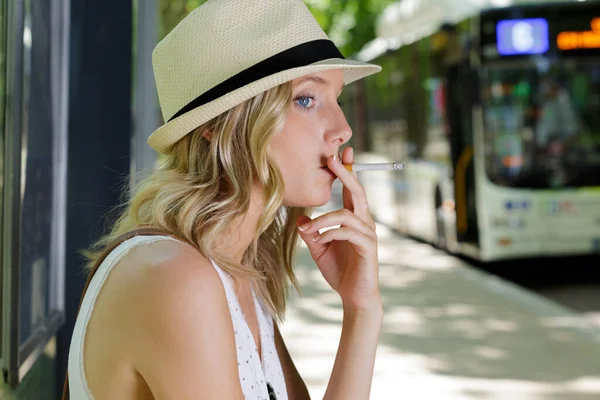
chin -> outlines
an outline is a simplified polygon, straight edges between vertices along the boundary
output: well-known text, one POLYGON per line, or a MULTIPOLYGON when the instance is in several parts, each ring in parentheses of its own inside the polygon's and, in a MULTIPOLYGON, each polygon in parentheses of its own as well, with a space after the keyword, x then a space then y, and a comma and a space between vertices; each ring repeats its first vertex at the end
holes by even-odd
POLYGON ((326 205, 330 201, 332 193, 331 188, 327 188, 329 189, 319 190, 320 191, 315 190, 311 193, 307 193, 302 195, 299 194, 290 199, 285 197, 283 203, 285 206, 292 207, 317 208, 326 205))

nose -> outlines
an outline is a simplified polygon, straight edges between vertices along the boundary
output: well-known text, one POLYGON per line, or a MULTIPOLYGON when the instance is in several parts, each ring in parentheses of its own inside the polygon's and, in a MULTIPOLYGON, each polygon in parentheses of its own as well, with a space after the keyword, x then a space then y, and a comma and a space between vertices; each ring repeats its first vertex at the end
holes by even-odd
POLYGON ((329 128, 325 134, 325 141, 329 144, 340 146, 348 142, 352 136, 352 130, 347 121, 343 112, 339 106, 331 112, 330 117, 330 121, 329 128))

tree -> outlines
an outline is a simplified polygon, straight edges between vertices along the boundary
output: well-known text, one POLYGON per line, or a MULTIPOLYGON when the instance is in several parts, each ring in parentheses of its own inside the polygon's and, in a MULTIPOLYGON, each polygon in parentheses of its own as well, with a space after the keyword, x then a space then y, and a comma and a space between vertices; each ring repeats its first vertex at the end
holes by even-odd
POLYGON ((386 7, 399 0, 305 0, 309 8, 317 20, 330 37, 340 49, 345 56, 350 57, 357 53, 370 41, 376 37, 376 24, 379 17, 386 7))
MULTIPOLYGON (((305 0, 305 2, 323 29, 337 45, 345 56, 350 57, 356 54, 367 43, 376 37, 375 30, 377 18, 387 6, 397 0, 305 0)), ((180 21, 191 11, 207 0, 159 0, 160 14, 160 21, 159 38, 162 39, 180 21)))
POLYGON ((207 0, 158 0, 159 12, 159 40, 161 40, 186 16, 194 9, 198 7, 207 0))

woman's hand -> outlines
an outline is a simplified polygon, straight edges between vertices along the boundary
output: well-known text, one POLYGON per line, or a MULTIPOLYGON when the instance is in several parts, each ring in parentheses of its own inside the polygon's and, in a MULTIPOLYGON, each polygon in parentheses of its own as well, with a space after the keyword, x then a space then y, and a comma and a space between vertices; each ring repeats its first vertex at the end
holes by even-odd
MULTIPOLYGON (((339 178, 343 185, 343 208, 320 216, 312 220, 307 216, 300 216, 297 221, 301 237, 307 245, 312 257, 329 285, 340 294, 345 309, 360 311, 382 306, 379 288, 379 273, 377 246, 377 236, 375 230, 375 224, 370 214, 364 189, 355 175, 344 168, 338 157, 331 156, 328 160, 328 167, 339 178), (337 225, 341 226, 319 234, 318 230, 337 225)), ((348 164, 354 163, 352 148, 345 148, 342 154, 342 162, 348 164)))

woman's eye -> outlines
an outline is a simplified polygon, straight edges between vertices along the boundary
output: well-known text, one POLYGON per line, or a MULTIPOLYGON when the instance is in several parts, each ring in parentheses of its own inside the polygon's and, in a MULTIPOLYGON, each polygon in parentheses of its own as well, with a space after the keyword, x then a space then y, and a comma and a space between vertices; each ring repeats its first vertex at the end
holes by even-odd
POLYGON ((309 96, 301 96, 296 99, 296 103, 302 107, 305 108, 311 108, 312 103, 314 100, 314 98, 309 96))

